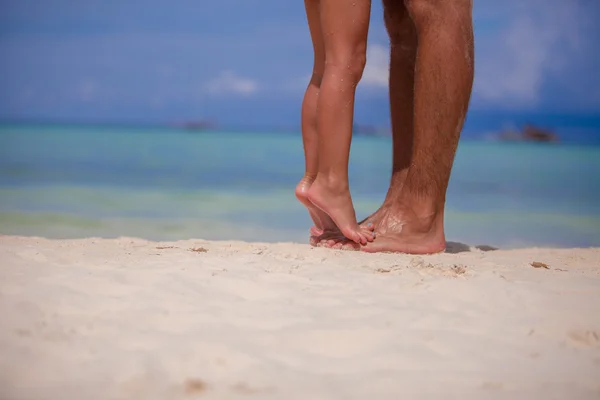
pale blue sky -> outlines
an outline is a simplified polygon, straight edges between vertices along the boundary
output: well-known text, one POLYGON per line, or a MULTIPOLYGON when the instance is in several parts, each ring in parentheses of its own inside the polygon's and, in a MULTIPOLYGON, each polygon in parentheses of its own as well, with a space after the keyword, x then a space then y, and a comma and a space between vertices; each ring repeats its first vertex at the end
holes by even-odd
MULTIPOLYGON (((163 123, 211 116, 226 125, 275 125, 298 126, 300 100, 312 66, 312 51, 305 19, 303 2, 287 0, 224 0, 214 1, 182 0, 0 0, 0 119, 25 119, 163 123)), ((596 43, 600 35, 600 2, 592 0, 475 0, 474 12, 476 32, 476 78, 471 113, 538 114, 600 115, 600 52, 596 43)), ((373 1, 367 71, 359 89, 356 117, 358 123, 388 124, 387 87, 387 38, 382 21, 382 9, 379 1, 373 1)))

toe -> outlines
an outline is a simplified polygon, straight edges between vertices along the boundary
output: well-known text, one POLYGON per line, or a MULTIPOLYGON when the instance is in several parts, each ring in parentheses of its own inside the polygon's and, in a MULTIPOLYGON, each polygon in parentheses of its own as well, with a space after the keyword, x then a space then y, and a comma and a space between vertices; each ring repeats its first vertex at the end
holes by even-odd
POLYGON ((330 239, 322 242, 325 242, 323 243, 325 247, 330 247, 334 246, 337 242, 337 241, 333 239, 330 239))
POLYGON ((362 228, 362 229, 367 230, 373 231, 375 228, 375 226, 373 222, 367 221, 364 221, 358 225, 362 228))
POLYGON ((319 238, 317 236, 311 235, 309 239, 309 244, 314 247, 315 247, 319 246, 320 242, 319 238))
POLYGON ((375 236, 376 236, 374 231, 363 231, 362 233, 364 237, 365 237, 368 242, 372 242, 375 238, 375 236))
POLYGON ((366 234, 365 236, 362 232, 357 232, 356 235, 359 239, 360 240, 356 242, 358 243, 362 245, 363 245, 367 244, 368 240, 367 242, 366 234))
POLYGON ((312 226, 309 231, 309 233, 313 236, 320 236, 323 234, 323 230, 316 227, 317 226, 312 226))
POLYGON ((330 243, 329 248, 338 244, 342 244, 342 245, 350 241, 351 242, 353 241, 343 236, 339 237, 338 237, 330 241, 330 243))
POLYGON ((356 251, 360 249, 360 246, 357 244, 351 241, 347 241, 345 242, 344 242, 341 248, 343 249, 341 250, 356 251))
POLYGON ((374 240, 375 236, 375 232, 373 226, 367 227, 365 227, 361 226, 361 233, 365 238, 367 242, 371 242, 374 240))
POLYGON ((345 236, 348 238, 348 239, 360 244, 361 242, 361 235, 356 232, 349 232, 349 234, 345 236))

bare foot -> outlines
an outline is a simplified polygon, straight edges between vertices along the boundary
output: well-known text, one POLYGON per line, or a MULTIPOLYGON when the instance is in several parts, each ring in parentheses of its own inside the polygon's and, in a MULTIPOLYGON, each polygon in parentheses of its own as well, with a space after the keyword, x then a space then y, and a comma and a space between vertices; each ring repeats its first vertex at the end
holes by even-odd
MULTIPOLYGON (((339 230, 330 232, 327 233, 315 234, 311 231, 310 243, 314 246, 346 250, 359 250, 360 246, 358 244, 347 238, 339 230)), ((384 217, 391 203, 386 199, 380 208, 362 221, 359 224, 363 230, 374 231, 376 226, 378 226, 380 222, 384 217)))
POLYGON ((443 213, 433 214, 423 218, 419 218, 410 208, 397 205, 393 205, 388 207, 376 227, 377 238, 374 242, 364 246, 361 250, 367 252, 397 252, 413 254, 429 254, 438 253, 444 251, 446 244, 443 225, 443 213))
POLYGON ((359 222, 359 225, 365 227, 368 225, 377 226, 386 214, 390 206, 390 203, 386 200, 377 210, 366 218, 359 222))
MULTIPOLYGON (((379 226, 381 222, 387 215, 391 206, 395 202, 391 199, 396 199, 405 181, 401 180, 392 181, 392 183, 382 205, 376 211, 358 223, 364 229, 375 231, 375 228, 379 226)), ((361 247, 354 242, 346 238, 338 231, 337 235, 319 235, 311 236, 311 243, 315 241, 317 246, 331 248, 347 250, 357 250, 361 247)))
POLYGON ((339 241, 343 239, 347 240, 340 231, 336 228, 337 229, 321 233, 316 235, 311 232, 309 242, 312 246, 317 247, 330 247, 325 244, 330 240, 335 240, 339 241))
POLYGON ((310 244, 315 247, 340 248, 344 245, 349 244, 348 249, 353 250, 360 250, 360 245, 346 238, 337 226, 335 230, 326 231, 318 235, 311 234, 309 241, 310 244), (339 246, 334 246, 339 243, 339 246))
POLYGON ((317 237, 322 235, 327 231, 333 231, 338 229, 332 219, 324 212, 315 206, 308 198, 308 191, 314 182, 315 178, 308 176, 304 176, 298 184, 295 190, 295 194, 297 198, 307 209, 312 220, 313 220, 314 226, 309 229, 311 237, 317 237))
POLYGON ((356 220, 355 212, 348 187, 336 187, 332 185, 325 185, 317 178, 308 191, 308 199, 317 207, 329 215, 342 234, 347 238, 359 244, 364 245, 373 240, 374 233, 368 229, 364 229, 360 227, 356 220))

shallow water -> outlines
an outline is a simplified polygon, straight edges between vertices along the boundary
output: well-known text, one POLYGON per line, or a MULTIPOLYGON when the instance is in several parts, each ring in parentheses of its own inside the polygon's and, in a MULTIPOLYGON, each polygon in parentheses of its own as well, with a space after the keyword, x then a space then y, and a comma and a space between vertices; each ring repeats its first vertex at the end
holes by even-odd
MULTIPOLYGON (((190 132, 166 129, 117 128, 3 125, 0 129, 0 233, 54 237, 114 236, 137 236, 152 239, 176 239, 194 238, 266 241, 306 241, 310 220, 292 192, 303 171, 303 158, 300 134, 203 132, 190 132)), ((546 246, 600 246, 600 147, 587 147, 465 141, 460 144, 448 193, 446 224, 448 240, 505 247, 546 246)), ((365 217, 379 206, 385 195, 390 176, 391 148, 389 138, 356 137, 353 142, 350 171, 352 192, 359 218, 365 217)))

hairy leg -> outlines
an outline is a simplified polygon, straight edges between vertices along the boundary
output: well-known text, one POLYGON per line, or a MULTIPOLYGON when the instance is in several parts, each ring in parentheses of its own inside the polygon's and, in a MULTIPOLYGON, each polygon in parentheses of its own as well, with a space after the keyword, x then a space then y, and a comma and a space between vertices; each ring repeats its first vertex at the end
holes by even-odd
POLYGON ((311 203, 308 198, 308 191, 318 174, 318 149, 317 126, 317 106, 320 88, 324 70, 325 60, 325 52, 320 17, 320 0, 305 0, 305 7, 314 53, 314 61, 312 75, 303 99, 301 114, 301 126, 305 160, 305 174, 298 184, 295 191, 296 197, 307 209, 314 223, 310 231, 311 236, 322 235, 324 232, 337 229, 330 217, 311 203))
POLYGON ((405 181, 411 160, 412 153, 414 126, 414 86, 417 39, 415 26, 403 2, 398 0, 383 0, 384 12, 384 19, 390 42, 390 60, 389 95, 392 133, 393 155, 392 172, 390 186, 382 207, 363 222, 372 222, 376 225, 394 199, 400 192, 405 181))
POLYGON ((321 24, 325 48, 325 67, 318 100, 317 121, 319 164, 318 176, 308 191, 308 196, 312 203, 328 214, 346 237, 358 243, 365 244, 372 239, 372 232, 362 229, 357 222, 350 194, 348 179, 348 165, 352 133, 355 91, 362 74, 366 60, 366 50, 370 11, 370 0, 359 0, 349 3, 344 0, 321 0, 321 24))
POLYGON ((474 54, 472 19, 472 0, 404 0, 406 7, 415 26, 418 42, 415 70, 414 99, 414 135, 411 159, 402 188, 399 193, 394 194, 392 204, 377 228, 378 240, 363 249, 367 251, 392 251, 412 253, 431 253, 443 251, 445 247, 444 223, 444 211, 447 188, 458 142, 468 107, 473 82, 474 54))

